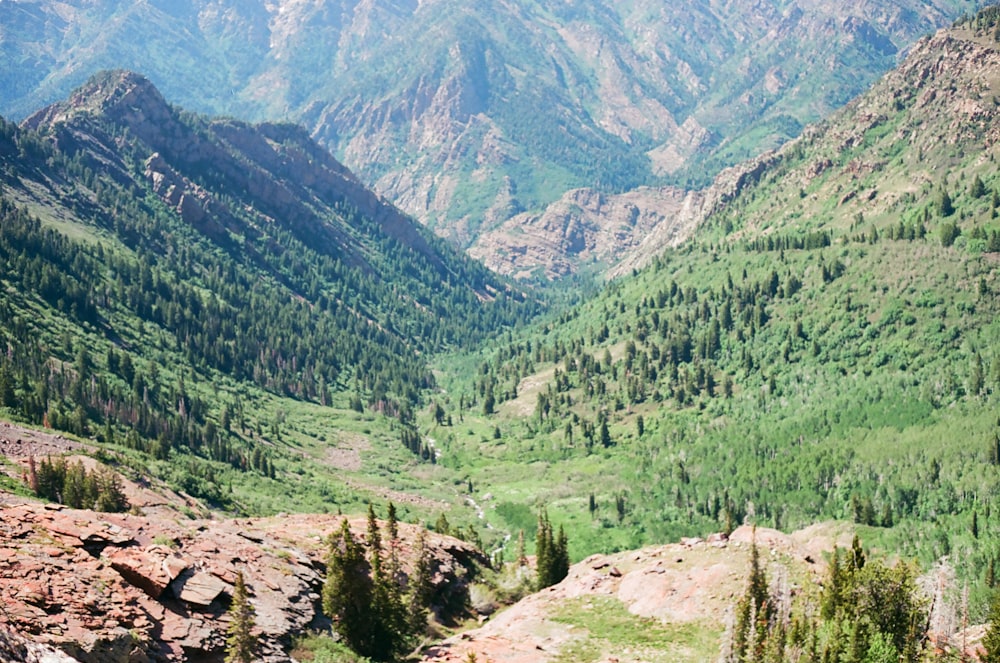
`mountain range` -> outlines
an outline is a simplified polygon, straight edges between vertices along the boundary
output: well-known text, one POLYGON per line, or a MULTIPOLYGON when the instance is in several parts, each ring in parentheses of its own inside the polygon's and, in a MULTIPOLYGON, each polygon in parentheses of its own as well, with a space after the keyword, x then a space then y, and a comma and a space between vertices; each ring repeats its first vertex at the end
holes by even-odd
MULTIPOLYGON (((64 95, 99 69, 126 68, 144 73, 173 100, 193 110, 260 120, 290 120, 303 125, 373 188, 453 242, 465 248, 515 216, 514 232, 537 230, 531 219, 572 189, 590 187, 602 194, 621 193, 645 184, 706 184, 716 172, 798 135, 803 126, 846 102, 891 67, 918 37, 977 7, 971 0, 907 0, 893 3, 735 2, 686 2, 666 8, 655 2, 617 3, 581 0, 553 7, 525 0, 472 6, 452 0, 349 2, 94 2, 90 3, 10 1, 0 4, 0 53, 6 74, 0 78, 0 114, 19 118, 64 95)), ((478 243, 476 251, 490 264, 519 263, 519 242, 507 230, 478 243)), ((540 242, 529 251, 555 252, 550 262, 588 263, 571 238, 564 244, 540 242)), ((571 216, 560 222, 567 237, 588 221, 571 216)), ((537 273, 538 264, 529 260, 508 272, 537 273)), ((567 271, 541 265, 550 277, 567 271)), ((626 234, 643 232, 638 221, 626 234)))
MULTIPOLYGON (((502 651, 507 627, 537 660, 601 660, 628 650, 643 660, 704 660, 751 634, 774 661, 785 651, 844 659, 844 646, 892 660, 934 647, 965 651, 967 624, 986 623, 996 579, 1000 450, 1000 220, 997 113, 1000 87, 1000 11, 995 6, 913 43, 902 62, 865 92, 781 146, 724 170, 701 192, 650 186, 621 192, 573 189, 548 211, 521 218, 583 262, 550 261, 523 243, 530 265, 503 268, 513 274, 567 275, 615 262, 614 279, 600 287, 532 288, 494 273, 372 191, 298 125, 202 115, 171 105, 150 79, 127 70, 102 71, 54 103, 0 126, 0 402, 4 518, 0 518, 0 595, 18 611, 3 623, 89 663, 163 650, 163 660, 224 656, 223 626, 240 564, 268 566, 288 581, 248 568, 252 602, 260 606, 266 653, 277 661, 339 645, 321 637, 292 641, 288 630, 322 623, 323 544, 343 512, 432 525, 434 546, 477 559, 470 567, 446 555, 438 561, 455 572, 455 605, 428 624, 422 656, 447 660, 502 651), (544 525, 557 530, 574 565, 566 583, 536 594, 476 632, 447 637, 538 588, 532 568, 545 563, 544 525), (747 586, 791 602, 784 617, 753 622, 736 568, 747 568, 747 586), (74 576, 45 590, 46 568, 63 577, 74 564, 106 592, 84 593, 74 576), (877 608, 906 602, 908 631, 876 624, 877 608), (711 605, 711 614, 686 622, 674 613, 686 598, 711 605), (839 556, 797 543, 810 538, 851 546, 839 556), (602 229, 562 231, 556 214, 584 219, 602 229), (105 516, 83 507, 99 504, 133 513, 105 516), (873 587, 900 590, 874 602, 873 587), (283 522, 306 530, 278 534, 283 522)), ((29 647, 0 627, 0 653, 29 647)), ((184 11, 189 5, 142 3, 134 11, 184 11)), ((379 536, 372 524, 363 536, 370 555, 379 536)))

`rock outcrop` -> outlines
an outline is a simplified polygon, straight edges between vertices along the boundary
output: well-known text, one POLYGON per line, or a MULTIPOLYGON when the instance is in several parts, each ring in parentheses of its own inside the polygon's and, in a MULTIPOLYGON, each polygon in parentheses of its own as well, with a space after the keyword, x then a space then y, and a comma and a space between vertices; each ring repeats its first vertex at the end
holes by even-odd
MULTIPOLYGON (((471 651, 481 660, 511 663, 539 663, 552 660, 566 660, 573 648, 587 641, 587 625, 565 617, 567 604, 594 608, 603 601, 617 601, 631 615, 661 623, 690 626, 710 635, 706 646, 717 647, 712 641, 722 636, 725 615, 743 589, 749 564, 750 543, 754 536, 766 565, 793 569, 798 578, 818 579, 826 567, 802 538, 768 529, 743 526, 734 531, 731 536, 715 535, 706 539, 686 539, 679 543, 607 555, 594 555, 571 567, 568 577, 559 584, 532 595, 493 618, 482 627, 451 638, 427 650, 424 661, 438 663, 466 661, 471 651)), ((826 531, 821 537, 817 529, 810 533, 810 543, 832 547, 834 541, 845 544, 842 533, 826 531)), ((704 661, 706 650, 677 651, 671 661, 704 661)), ((647 660, 636 650, 623 660, 647 660)))
MULTIPOLYGON (((228 605, 237 572, 243 572, 255 610, 261 661, 287 661, 291 636, 328 625, 319 608, 328 535, 339 527, 340 517, 295 515, 272 519, 192 520, 153 518, 128 514, 102 514, 24 502, 11 497, 0 509, 0 626, 42 647, 54 648, 82 663, 117 663, 149 661, 184 661, 196 657, 219 657, 224 652, 228 605)), ((435 601, 444 606, 465 590, 465 584, 486 561, 472 546, 448 537, 430 536, 435 601)), ((417 527, 401 525, 398 550, 405 571, 411 568, 417 527)), ((360 540, 367 523, 359 520, 350 525, 360 540)), ((13 649, 27 652, 12 635, 13 649)))
POLYGON ((749 185, 757 181, 763 172, 779 158, 775 152, 768 153, 721 172, 709 188, 698 191, 687 191, 673 187, 643 188, 617 195, 602 194, 592 189, 578 189, 569 192, 541 213, 520 213, 495 229, 482 234, 468 252, 496 272, 519 278, 537 276, 554 279, 590 271, 606 272, 612 279, 644 266, 665 249, 678 246, 686 240, 700 223, 749 185))

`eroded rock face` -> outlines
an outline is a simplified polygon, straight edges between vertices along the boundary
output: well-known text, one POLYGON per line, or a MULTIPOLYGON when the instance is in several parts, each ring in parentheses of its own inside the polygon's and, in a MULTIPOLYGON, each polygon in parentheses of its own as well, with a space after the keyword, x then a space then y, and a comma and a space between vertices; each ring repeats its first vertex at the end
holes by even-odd
POLYGON ((588 188, 572 190, 540 213, 523 213, 515 216, 495 229, 484 233, 468 253, 496 272, 518 278, 534 276, 556 279, 589 270, 607 270, 609 277, 617 277, 644 266, 669 247, 675 247, 687 240, 698 225, 749 185, 755 182, 778 157, 772 152, 721 172, 710 187, 700 191, 687 191, 673 187, 643 188, 617 195, 603 194, 588 188))
MULTIPOLYGON (((287 516, 275 519, 237 520, 181 520, 120 514, 104 514, 26 503, 0 504, 0 626, 28 639, 11 638, 9 660, 97 663, 132 663, 189 660, 193 656, 216 658, 224 654, 228 604, 238 571, 244 575, 256 613, 260 661, 290 661, 286 653, 292 636, 326 623, 319 608, 328 535, 339 528, 339 516, 287 516), (22 643, 55 648, 71 658, 31 659, 22 643)), ((429 541, 438 596, 446 602, 449 592, 462 592, 464 579, 487 562, 481 554, 459 540, 435 536, 429 541)), ((405 570, 411 567, 417 528, 401 524, 398 550, 405 570)), ((367 523, 359 520, 350 524, 360 540, 367 523)), ((0 655, 6 645, 0 636, 0 655)))

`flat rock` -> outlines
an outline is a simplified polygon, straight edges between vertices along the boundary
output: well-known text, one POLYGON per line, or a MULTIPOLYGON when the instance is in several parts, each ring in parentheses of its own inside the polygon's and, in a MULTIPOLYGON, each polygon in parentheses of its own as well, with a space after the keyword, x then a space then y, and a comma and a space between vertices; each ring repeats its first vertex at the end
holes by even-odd
POLYGON ((202 572, 192 572, 190 569, 184 573, 171 585, 175 596, 186 603, 198 606, 208 606, 223 593, 229 590, 230 586, 218 577, 210 573, 202 572))

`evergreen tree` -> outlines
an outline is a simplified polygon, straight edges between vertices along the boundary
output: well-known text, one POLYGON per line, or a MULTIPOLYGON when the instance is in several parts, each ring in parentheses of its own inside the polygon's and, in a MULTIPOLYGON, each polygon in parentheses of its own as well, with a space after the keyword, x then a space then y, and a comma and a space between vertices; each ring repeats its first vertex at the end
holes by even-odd
POLYGON ((986 194, 986 187, 978 174, 975 175, 969 191, 971 197, 976 198, 980 198, 986 194))
POLYGON ((946 189, 942 189, 938 202, 938 206, 941 216, 946 217, 951 216, 954 212, 954 205, 951 197, 946 189))
POLYGON ((425 631, 427 624, 427 615, 431 604, 433 588, 431 581, 432 575, 429 552, 426 543, 426 528, 420 527, 416 547, 416 560, 413 572, 409 580, 409 632, 415 635, 420 635, 425 631))
POLYGON ((368 652, 358 652, 369 656, 376 661, 391 661, 402 651, 408 633, 406 617, 402 602, 399 585, 396 578, 383 567, 381 539, 373 506, 369 503, 368 518, 368 539, 372 589, 372 602, 370 608, 373 625, 373 648, 368 652))
POLYGON ((569 567, 568 542, 564 529, 560 526, 559 535, 555 536, 546 511, 543 509, 539 516, 536 538, 536 568, 537 588, 541 589, 561 582, 568 574, 569 567))
POLYGON ((257 643, 257 637, 253 634, 255 610, 250 602, 242 571, 238 571, 231 604, 229 610, 230 624, 227 630, 227 648, 226 663, 252 663, 257 643))
POLYGON ((601 443, 604 448, 608 448, 612 446, 613 442, 611 438, 610 434, 606 420, 602 420, 599 431, 599 439, 601 443))
POLYGON ((125 493, 120 476, 108 466, 94 471, 94 477, 97 493, 95 510, 103 512, 122 512, 128 510, 130 505, 125 493))
POLYGON ((14 388, 14 383, 5 366, 0 368, 0 407, 9 407, 14 408, 17 404, 17 400, 14 388))
POLYGON ((364 555, 362 546, 353 538, 347 519, 342 519, 340 531, 331 537, 327 566, 327 575, 322 594, 324 613, 333 620, 335 629, 346 645, 359 654, 367 656, 373 653, 375 633, 371 608, 373 599, 373 585, 369 575, 370 567, 364 555))

